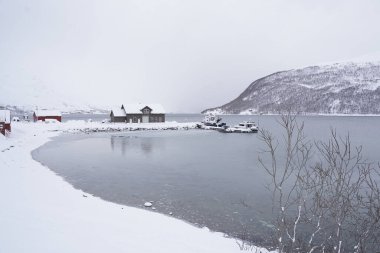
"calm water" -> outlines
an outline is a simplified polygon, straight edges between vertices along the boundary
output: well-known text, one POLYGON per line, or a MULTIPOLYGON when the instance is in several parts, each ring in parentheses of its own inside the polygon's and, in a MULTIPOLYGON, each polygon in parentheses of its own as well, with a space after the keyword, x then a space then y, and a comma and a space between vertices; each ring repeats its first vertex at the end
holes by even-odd
MULTIPOLYGON (((256 159, 264 147, 257 134, 224 134, 214 131, 196 130, 182 131, 149 131, 128 133, 79 135, 63 135, 33 152, 33 157, 47 166, 77 188, 110 201, 143 208, 144 201, 152 201, 156 211, 166 214, 172 213, 176 217, 201 226, 206 226, 213 230, 224 232, 229 235, 260 242, 268 225, 270 210, 270 196, 264 185, 269 181, 256 159)), ((300 117, 298 121, 304 121, 306 133, 310 139, 321 140, 326 139, 332 126, 342 135, 349 132, 354 145, 363 145, 365 157, 372 161, 379 161, 380 140, 378 132, 380 124, 380 117, 314 117, 300 117)), ((279 127, 275 116, 224 116, 228 124, 234 124, 249 119, 257 121, 261 128, 267 129, 280 136, 279 127)), ((201 115, 171 115, 166 120, 187 121, 200 121, 201 115)))

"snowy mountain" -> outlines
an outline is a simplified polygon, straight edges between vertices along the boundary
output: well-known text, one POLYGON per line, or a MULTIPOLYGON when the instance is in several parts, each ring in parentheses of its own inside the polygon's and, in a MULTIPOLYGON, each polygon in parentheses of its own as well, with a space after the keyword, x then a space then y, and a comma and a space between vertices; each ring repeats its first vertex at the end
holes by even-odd
POLYGON ((380 114, 380 62, 376 62, 358 63, 351 62, 347 63, 339 63, 328 65, 314 66, 275 73, 259 79, 250 84, 248 88, 239 96, 234 100, 222 106, 205 110, 203 113, 211 112, 223 114, 277 113, 282 111, 291 110, 303 113, 334 114, 380 114))
POLYGON ((76 99, 65 94, 53 88, 49 87, 39 80, 37 79, 26 79, 0 76, 0 86, 1 90, 0 95, 0 108, 6 108, 16 112, 27 111, 32 111, 36 109, 56 109, 65 112, 84 112, 98 110, 97 108, 89 105, 81 99, 76 99))

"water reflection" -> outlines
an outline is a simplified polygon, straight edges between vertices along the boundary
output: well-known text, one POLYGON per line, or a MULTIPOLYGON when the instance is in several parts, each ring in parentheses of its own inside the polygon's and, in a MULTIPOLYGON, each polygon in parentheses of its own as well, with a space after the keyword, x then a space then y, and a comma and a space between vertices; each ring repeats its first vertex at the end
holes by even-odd
POLYGON ((165 149, 165 141, 163 140, 157 141, 155 138, 151 137, 126 136, 110 136, 110 146, 112 151, 116 153, 120 152, 124 157, 129 153, 134 153, 137 151, 139 151, 146 155, 152 154, 153 150, 161 149, 165 149))

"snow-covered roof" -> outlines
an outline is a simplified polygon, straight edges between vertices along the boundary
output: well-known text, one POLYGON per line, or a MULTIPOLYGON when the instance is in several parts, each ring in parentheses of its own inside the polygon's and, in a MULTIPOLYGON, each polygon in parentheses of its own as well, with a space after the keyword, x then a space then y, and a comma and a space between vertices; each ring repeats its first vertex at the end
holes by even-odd
POLYGON ((9 124, 11 122, 10 111, 8 110, 0 110, 0 122, 3 122, 9 124))
POLYGON ((115 108, 110 111, 114 113, 112 114, 116 117, 125 117, 126 115, 125 111, 123 109, 119 108, 115 108))
POLYGON ((37 110, 34 112, 37 117, 41 117, 54 116, 62 116, 61 112, 56 110, 37 110))
POLYGON ((142 114, 142 112, 141 110, 146 107, 149 107, 151 110, 152 108, 152 113, 157 114, 165 114, 165 111, 162 105, 160 104, 145 104, 139 103, 141 104, 124 104, 124 109, 127 114, 142 114))

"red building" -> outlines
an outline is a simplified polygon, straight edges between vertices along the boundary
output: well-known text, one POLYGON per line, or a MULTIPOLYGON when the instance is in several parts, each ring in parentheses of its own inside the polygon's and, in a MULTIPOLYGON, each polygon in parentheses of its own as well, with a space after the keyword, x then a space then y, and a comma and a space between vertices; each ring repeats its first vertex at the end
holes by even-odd
POLYGON ((47 119, 54 119, 60 122, 61 122, 62 118, 62 116, 61 112, 57 111, 49 110, 36 110, 33 114, 33 118, 35 122, 38 121, 44 121, 47 119))
POLYGON ((0 132, 4 135, 6 135, 7 132, 11 132, 11 122, 10 111, 8 110, 0 110, 0 132))

